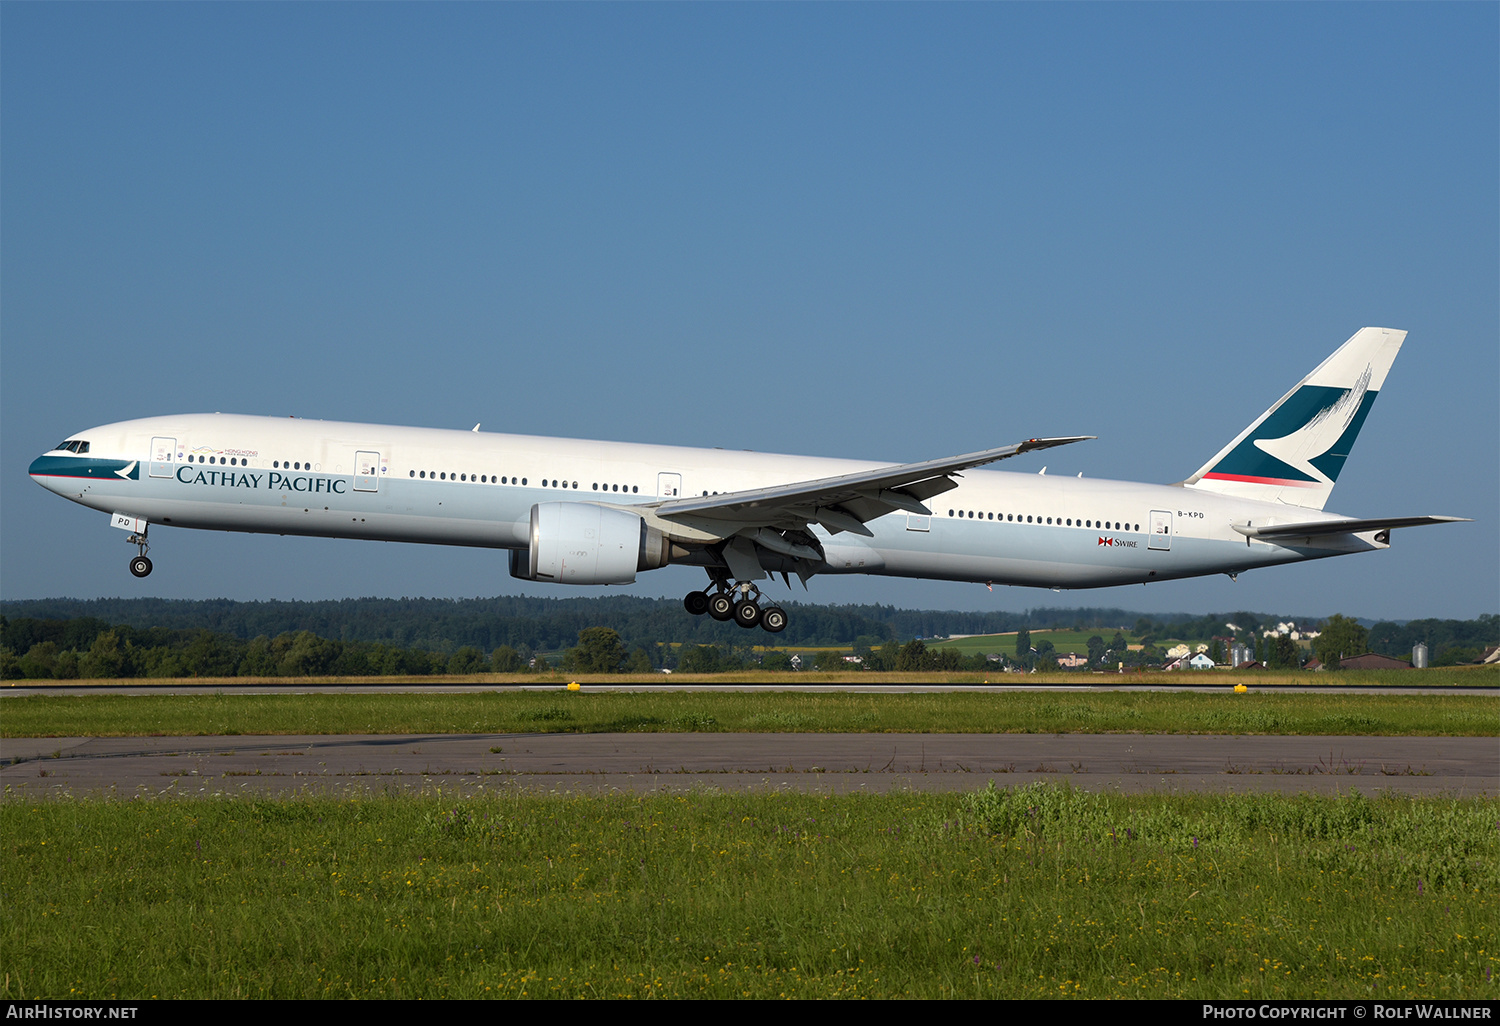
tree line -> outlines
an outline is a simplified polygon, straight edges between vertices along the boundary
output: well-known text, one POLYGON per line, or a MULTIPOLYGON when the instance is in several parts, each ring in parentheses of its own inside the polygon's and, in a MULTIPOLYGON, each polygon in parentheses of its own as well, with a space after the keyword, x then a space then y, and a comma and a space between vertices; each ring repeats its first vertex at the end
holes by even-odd
MULTIPOLYGON (((501 646, 555 653, 575 644, 580 631, 594 626, 617 630, 627 647, 669 643, 727 649, 771 640, 705 616, 686 616, 680 600, 615 596, 546 598, 502 596, 467 599, 413 598, 243 602, 228 600, 108 599, 11 600, 0 603, 0 616, 45 620, 93 619, 132 629, 208 630, 245 640, 306 631, 328 640, 367 642, 453 654, 465 646, 489 653, 501 646)), ((790 614, 788 629, 775 637, 775 644, 792 647, 865 646, 873 649, 892 641, 1063 628, 1112 632, 1118 629, 1186 640, 1205 639, 1224 631, 1224 622, 1317 622, 1315 618, 1246 613, 1144 615, 1117 608, 1038 608, 1020 612, 974 612, 901 609, 879 604, 816 605, 781 601, 790 614)))
MULTIPOLYGON (((0 615, 0 679, 458 675, 562 671, 582 673, 675 671, 710 673, 749 669, 783 670, 844 668, 919 672, 995 669, 995 654, 963 655, 950 648, 934 648, 921 639, 898 640, 890 623, 857 611, 882 607, 846 607, 838 611, 847 630, 866 629, 851 642, 795 657, 784 650, 755 650, 749 643, 765 639, 729 626, 726 642, 680 641, 640 640, 612 626, 595 623, 577 628, 568 642, 545 650, 523 639, 553 637, 557 627, 489 648, 471 644, 454 645, 452 637, 428 634, 430 646, 327 636, 306 627, 247 638, 205 627, 139 626, 86 616, 57 619, 0 615)), ((1093 669, 1160 665, 1164 655, 1155 640, 1164 636, 1182 640, 1209 634, 1209 658, 1223 662, 1225 641, 1246 645, 1251 657, 1273 668, 1299 668, 1308 654, 1287 636, 1263 637, 1264 623, 1285 622, 1241 611, 1234 614, 1157 622, 1149 617, 1088 638, 1086 666, 1093 669)), ((1304 621, 1304 626, 1323 628, 1311 648, 1326 665, 1370 650, 1404 657, 1416 641, 1428 642, 1433 666, 1472 661, 1500 635, 1500 616, 1488 615, 1470 621, 1420 620, 1401 625, 1382 622, 1370 628, 1337 614, 1322 621, 1304 621)), ((1058 654, 1049 638, 1033 642, 1029 627, 1016 632, 1012 652, 998 653, 1000 663, 1044 670, 1058 669, 1058 654)), ((1081 611, 1072 610, 1063 626, 1087 631, 1081 611)), ((312 617, 326 628, 349 628, 358 618, 340 623, 312 617)), ((222 604, 204 603, 211 615, 223 616, 222 604)), ((678 610, 674 623, 695 622, 678 610)))
MULTIPOLYGON (((822 650, 803 658, 781 650, 758 651, 747 645, 641 644, 629 646, 612 627, 587 627, 578 632, 575 644, 555 653, 540 653, 528 646, 502 645, 487 653, 474 646, 462 646, 451 653, 370 642, 323 638, 307 630, 244 639, 204 629, 137 628, 94 618, 43 620, 0 616, 0 679, 64 679, 216 677, 407 676, 546 673, 555 670, 574 673, 648 673, 663 670, 696 673, 717 673, 745 669, 781 671, 845 669, 849 650, 822 650)), ((891 641, 875 649, 856 646, 863 668, 915 671, 981 669, 988 665, 986 658, 930 649, 920 640, 903 643, 891 641)))

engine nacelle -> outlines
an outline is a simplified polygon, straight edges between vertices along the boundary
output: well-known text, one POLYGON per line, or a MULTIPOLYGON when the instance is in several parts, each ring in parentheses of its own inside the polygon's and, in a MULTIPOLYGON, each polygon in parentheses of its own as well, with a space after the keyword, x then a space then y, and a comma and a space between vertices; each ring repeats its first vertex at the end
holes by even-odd
POLYGON ((669 540, 637 514, 591 503, 569 502, 545 502, 532 506, 530 521, 530 543, 528 549, 510 550, 510 575, 525 580, 582 585, 630 584, 635 580, 637 572, 666 566, 674 551, 669 540))

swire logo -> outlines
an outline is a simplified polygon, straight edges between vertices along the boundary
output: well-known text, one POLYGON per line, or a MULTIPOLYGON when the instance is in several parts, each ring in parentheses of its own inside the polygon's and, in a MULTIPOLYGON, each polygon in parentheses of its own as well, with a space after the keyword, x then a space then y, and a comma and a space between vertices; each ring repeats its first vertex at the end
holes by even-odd
POLYGON ((1128 547, 1133 548, 1137 547, 1136 541, 1109 537, 1099 537, 1097 545, 1101 546, 1122 547, 1128 547))
POLYGON ((1110 538, 1100 537, 1098 540, 1098 545, 1113 545, 1114 539, 1110 538))

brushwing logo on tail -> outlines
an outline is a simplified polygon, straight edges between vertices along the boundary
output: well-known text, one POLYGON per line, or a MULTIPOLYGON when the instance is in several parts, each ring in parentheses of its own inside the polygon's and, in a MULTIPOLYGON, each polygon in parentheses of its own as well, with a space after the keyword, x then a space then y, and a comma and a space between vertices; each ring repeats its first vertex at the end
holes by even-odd
POLYGON ((1368 364, 1353 387, 1345 389, 1316 385, 1303 385, 1203 476, 1212 479, 1304 487, 1330 486, 1335 482, 1378 392, 1368 387, 1373 370, 1368 364))

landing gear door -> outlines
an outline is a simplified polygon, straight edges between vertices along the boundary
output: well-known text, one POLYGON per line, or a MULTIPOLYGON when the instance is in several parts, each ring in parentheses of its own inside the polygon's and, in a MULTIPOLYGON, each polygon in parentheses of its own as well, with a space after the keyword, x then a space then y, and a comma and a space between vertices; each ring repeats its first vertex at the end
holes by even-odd
POLYGON ((153 478, 167 478, 173 476, 176 451, 176 439, 168 437, 153 437, 151 444, 151 452, 149 464, 149 476, 153 478))
POLYGON ((681 475, 676 473, 664 473, 658 473, 658 496, 668 498, 680 497, 681 491, 681 475))
POLYGON ((355 468, 354 490, 364 492, 378 492, 378 486, 380 466, 380 456, 379 452, 360 451, 356 453, 355 468))
POLYGON ((1148 549, 1171 550, 1171 541, 1172 512, 1168 511, 1152 510, 1150 514, 1150 532, 1148 549))

